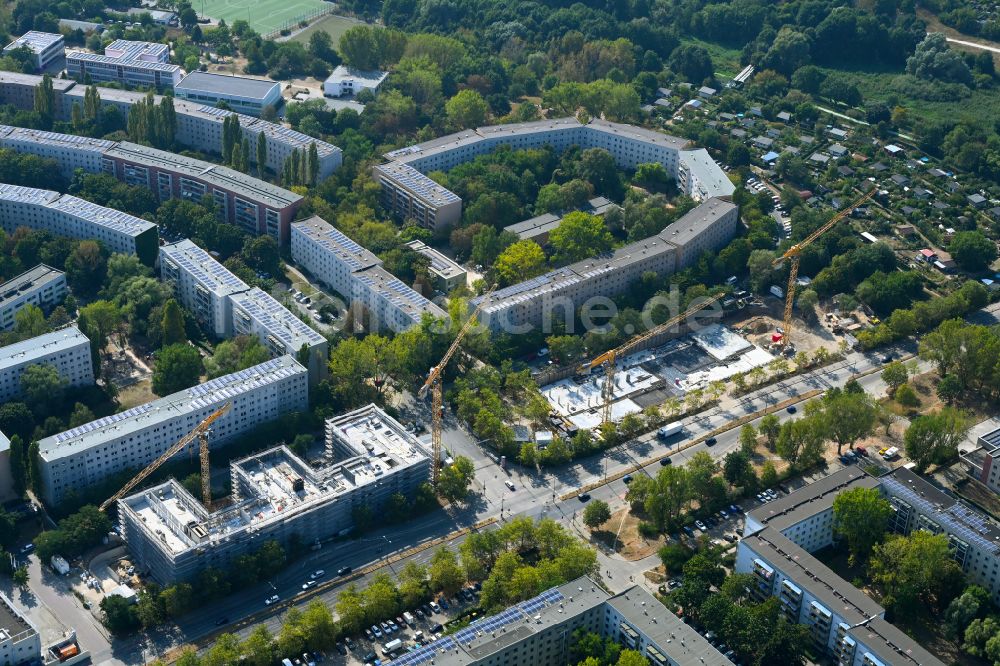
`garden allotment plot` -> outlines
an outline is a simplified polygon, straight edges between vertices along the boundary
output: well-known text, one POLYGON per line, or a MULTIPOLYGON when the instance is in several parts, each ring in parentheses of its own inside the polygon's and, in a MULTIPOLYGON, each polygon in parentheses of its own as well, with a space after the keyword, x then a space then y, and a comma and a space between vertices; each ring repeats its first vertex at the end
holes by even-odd
POLYGON ((262 35, 267 37, 285 28, 294 29, 301 20, 309 19, 332 10, 333 4, 322 0, 195 0, 193 6, 201 15, 218 20, 223 19, 231 26, 235 20, 248 20, 251 27, 262 35))

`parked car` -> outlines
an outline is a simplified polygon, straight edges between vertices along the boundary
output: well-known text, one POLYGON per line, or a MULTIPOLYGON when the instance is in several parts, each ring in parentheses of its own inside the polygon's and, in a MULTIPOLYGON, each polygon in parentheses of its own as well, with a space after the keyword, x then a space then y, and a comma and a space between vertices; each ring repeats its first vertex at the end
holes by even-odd
POLYGON ((320 578, 325 575, 325 571, 326 570, 320 569, 313 572, 310 577, 312 579, 316 579, 320 578))
POLYGON ((366 628, 364 631, 366 638, 370 641, 374 640, 374 634, 370 628, 366 628))
POLYGON ((429 602, 429 603, 431 610, 435 613, 440 613, 441 611, 441 606, 435 601, 434 601, 429 602))
POLYGON ((371 632, 376 639, 381 638, 383 634, 381 628, 377 625, 373 624, 370 628, 371 632))
POLYGON ((627 484, 631 483, 634 477, 630 474, 626 474, 623 478, 624 483, 627 484))
POLYGON ((265 600, 265 606, 269 606, 279 601, 279 596, 276 594, 271 596, 265 600))
POLYGON ((318 584, 317 580, 313 579, 308 581, 302 585, 302 590, 308 590, 314 587, 318 584))
POLYGON ((353 571, 351 567, 341 567, 337 572, 338 577, 339 576, 344 576, 349 574, 353 571))
POLYGON ((711 447, 715 445, 718 441, 716 437, 709 437, 705 442, 705 443, 707 447, 711 447))
POLYGON ((578 495, 578 499, 581 503, 585 503, 591 499, 591 495, 588 493, 582 493, 578 495))
POLYGON ((696 520, 695 525, 698 529, 702 531, 706 531, 707 527, 705 523, 700 520, 696 520))
POLYGON ((450 605, 445 597, 444 598, 443 596, 438 599, 438 603, 441 609, 446 610, 450 609, 450 605))
POLYGON ((795 405, 791 405, 786 408, 786 412, 790 414, 794 414, 797 412, 797 408, 795 405))
POLYGON ((661 458, 659 462, 661 466, 668 466, 672 464, 672 460, 669 456, 667 457, 661 458))
POLYGON ((729 511, 735 516, 736 516, 742 513, 742 512, 739 507, 732 503, 729 507, 729 511))

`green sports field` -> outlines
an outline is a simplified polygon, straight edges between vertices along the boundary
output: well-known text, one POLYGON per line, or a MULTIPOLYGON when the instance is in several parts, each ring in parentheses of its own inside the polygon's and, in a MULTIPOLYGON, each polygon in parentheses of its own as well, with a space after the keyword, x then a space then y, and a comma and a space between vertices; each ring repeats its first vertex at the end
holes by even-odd
POLYGON ((322 0, 193 0, 193 6, 201 15, 215 19, 224 19, 230 26, 236 20, 242 19, 248 21, 253 29, 263 35, 285 28, 295 28, 299 20, 313 16, 331 7, 331 4, 322 0))

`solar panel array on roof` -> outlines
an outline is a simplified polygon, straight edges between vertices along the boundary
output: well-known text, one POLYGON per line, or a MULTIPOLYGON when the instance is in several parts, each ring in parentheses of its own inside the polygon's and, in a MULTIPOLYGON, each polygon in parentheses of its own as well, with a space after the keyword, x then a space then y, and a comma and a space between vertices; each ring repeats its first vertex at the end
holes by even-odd
POLYGON ((1000 543, 986 537, 985 535, 998 529, 982 517, 956 501, 953 505, 944 508, 919 494, 905 484, 890 476, 880 479, 890 494, 900 498, 935 520, 946 530, 966 542, 975 545, 982 550, 994 554, 1000 554, 1000 543))
POLYGON ((436 654, 443 653, 456 649, 455 641, 449 636, 445 636, 438 640, 416 649, 403 655, 397 659, 389 662, 387 666, 417 666, 434 660, 436 654))
POLYGON ((459 201, 459 197, 416 169, 406 164, 390 163, 377 167, 391 176, 394 180, 419 196, 423 197, 439 205, 459 201))
POLYGON ((69 213, 88 221, 122 233, 134 234, 155 226, 153 223, 147 221, 124 212, 104 207, 71 195, 64 195, 49 204, 49 207, 69 213))
POLYGON ((163 246, 160 250, 200 283, 209 287, 215 292, 224 291, 231 293, 249 290, 250 287, 227 269, 204 250, 189 240, 184 240, 172 245, 163 246))
POLYGON ((79 148, 92 148, 96 151, 101 152, 113 146, 114 142, 106 140, 74 135, 4 125, 0 125, 0 133, 12 140, 26 140, 34 143, 65 146, 73 146, 79 148))
POLYGON ((470 644, 477 638, 496 631, 505 627, 531 619, 538 611, 547 606, 563 600, 565 596, 557 589, 550 589, 533 598, 511 607, 497 614, 474 622, 454 634, 455 640, 461 644, 470 644))
POLYGON ((92 431, 100 429, 113 424, 146 414, 154 408, 154 403, 147 403, 132 408, 123 412, 111 415, 89 422, 65 432, 55 435, 55 440, 57 444, 73 439, 92 431))
POLYGON ((196 108, 198 112, 208 115, 223 118, 235 114, 239 119, 241 126, 253 130, 263 132, 266 136, 279 139, 284 143, 300 149, 308 149, 311 143, 317 146, 317 154, 321 157, 340 151, 337 147, 324 141, 315 138, 303 133, 281 125, 243 114, 211 106, 202 105, 196 108))
POLYGON ((233 297, 234 305, 240 306, 250 317, 254 319, 272 335, 276 336, 286 345, 296 349, 304 342, 311 344, 317 344, 325 341, 324 337, 302 321, 267 293, 257 288, 233 297))
POLYGON ((34 188, 5 184, 0 184, 0 200, 5 200, 20 203, 43 205, 59 197, 58 193, 52 191, 34 188))

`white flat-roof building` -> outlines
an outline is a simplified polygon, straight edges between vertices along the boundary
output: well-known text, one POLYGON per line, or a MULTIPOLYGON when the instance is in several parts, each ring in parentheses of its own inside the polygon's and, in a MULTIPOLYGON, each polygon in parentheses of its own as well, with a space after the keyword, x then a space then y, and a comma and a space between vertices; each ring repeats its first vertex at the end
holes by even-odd
POLYGON ((291 251, 293 260, 326 286, 347 299, 351 298, 354 288, 355 273, 371 267, 382 265, 382 261, 375 254, 364 248, 321 218, 314 216, 291 224, 291 251))
POLYGON ((311 383, 317 383, 327 376, 328 344, 327 339, 261 289, 255 287, 247 291, 231 295, 227 297, 232 303, 232 325, 234 335, 253 335, 258 338, 274 357, 287 354, 296 356, 304 345, 308 350, 307 368, 311 383))
POLYGON ((43 264, 39 265, 15 277, 0 285, 0 330, 12 328, 18 311, 27 305, 34 305, 47 312, 64 299, 67 292, 65 273, 52 268, 43 264))
POLYGON ((155 261, 158 243, 158 232, 155 224, 120 211, 103 207, 76 197, 51 191, 5 184, 0 184, 0 225, 8 234, 23 226, 81 240, 98 240, 114 252, 137 255, 148 266, 155 261))
POLYGON ((406 244, 411 250, 428 258, 430 262, 428 269, 430 274, 434 279, 436 288, 445 294, 449 293, 458 286, 465 286, 467 282, 467 271, 456 262, 439 251, 427 245, 423 241, 415 240, 406 244))
POLYGON ((524 123, 482 127, 457 133, 386 153, 389 163, 375 166, 374 175, 383 187, 383 205, 399 217, 416 219, 423 227, 435 228, 452 224, 461 219, 461 199, 423 175, 434 170, 449 170, 480 155, 491 152, 501 145, 517 150, 549 146, 560 152, 574 146, 608 150, 620 168, 634 169, 642 163, 661 163, 685 193, 700 201, 715 197, 730 197, 736 188, 705 150, 689 150, 687 140, 636 126, 593 119, 585 125, 570 117, 524 123))
POLYGON ((0 592, 0 664, 14 666, 19 666, 23 664, 32 664, 40 662, 42 657, 40 635, 37 629, 28 618, 26 614, 19 610, 8 597, 0 592))
MULTIPOLYGON (((113 476, 141 469, 151 463, 208 416, 229 401, 232 405, 230 411, 215 422, 210 434, 210 445, 217 448, 258 425, 275 419, 287 412, 306 410, 308 403, 308 378, 306 370, 292 356, 283 356, 235 373, 223 376, 159 399, 40 440, 39 444, 42 496, 49 505, 56 505, 113 476)), ((188 450, 177 455, 189 455, 188 450)), ((197 449, 197 441, 190 448, 197 449)))
POLYGON ((387 328, 395 332, 401 332, 420 323, 425 313, 436 319, 447 318, 447 313, 437 305, 418 293, 380 266, 374 266, 354 274, 352 300, 365 306, 371 318, 372 330, 379 330, 387 328))
POLYGON ((175 94, 180 98, 210 106, 215 106, 224 101, 233 111, 259 117, 264 107, 269 106, 276 109, 282 102, 280 83, 270 80, 195 71, 190 73, 174 87, 175 94))
POLYGON ((181 67, 169 63, 169 46, 166 44, 118 39, 107 46, 103 55, 71 50, 66 53, 67 72, 69 76, 79 81, 114 82, 124 85, 155 89, 172 89, 181 81, 181 67))
POLYGON ((314 467, 282 445, 231 463, 233 505, 211 513, 174 480, 119 500, 121 531, 136 566, 164 584, 189 579, 206 567, 224 567, 239 556, 252 551, 271 538, 286 543, 292 536, 309 543, 346 533, 353 528, 353 508, 368 505, 376 514, 395 492, 411 497, 419 486, 430 479, 430 455, 423 445, 397 421, 373 404, 326 421, 326 453, 322 463, 314 467))
POLYGON ((323 96, 336 98, 356 95, 363 90, 368 90, 375 93, 387 77, 389 72, 376 70, 366 71, 343 65, 338 65, 323 83, 323 96))
MULTIPOLYGON (((524 333, 552 323, 553 317, 565 322, 571 327, 577 310, 587 299, 598 296, 611 297, 624 293, 645 271, 667 276, 694 263, 702 252, 718 250, 734 236, 738 227, 738 207, 729 201, 715 198, 706 201, 655 235, 619 248, 608 254, 584 260, 494 292, 479 314, 480 321, 494 332, 524 333)), ((470 301, 470 307, 475 307, 483 297, 470 301)))
POLYGON ((247 291, 251 288, 227 269, 204 250, 188 239, 160 247, 160 267, 162 281, 171 285, 179 301, 194 314, 199 323, 220 339, 233 336, 231 295, 247 291))
POLYGON ((22 391, 21 384, 21 377, 26 368, 32 365, 51 365, 71 388, 92 385, 94 381, 90 341, 75 325, 65 328, 0 348, 0 401, 9 401, 19 397, 22 391))
POLYGON ((63 56, 65 51, 65 41, 63 35, 56 33, 51 33, 36 31, 29 31, 6 46, 3 50, 3 54, 7 55, 15 49, 26 48, 30 50, 34 57, 35 70, 41 71, 51 62, 63 56))
POLYGON ((59 164, 60 172, 69 181, 78 167, 89 173, 100 173, 103 153, 115 146, 113 141, 3 125, 0 125, 0 147, 18 152, 56 160, 59 164))

